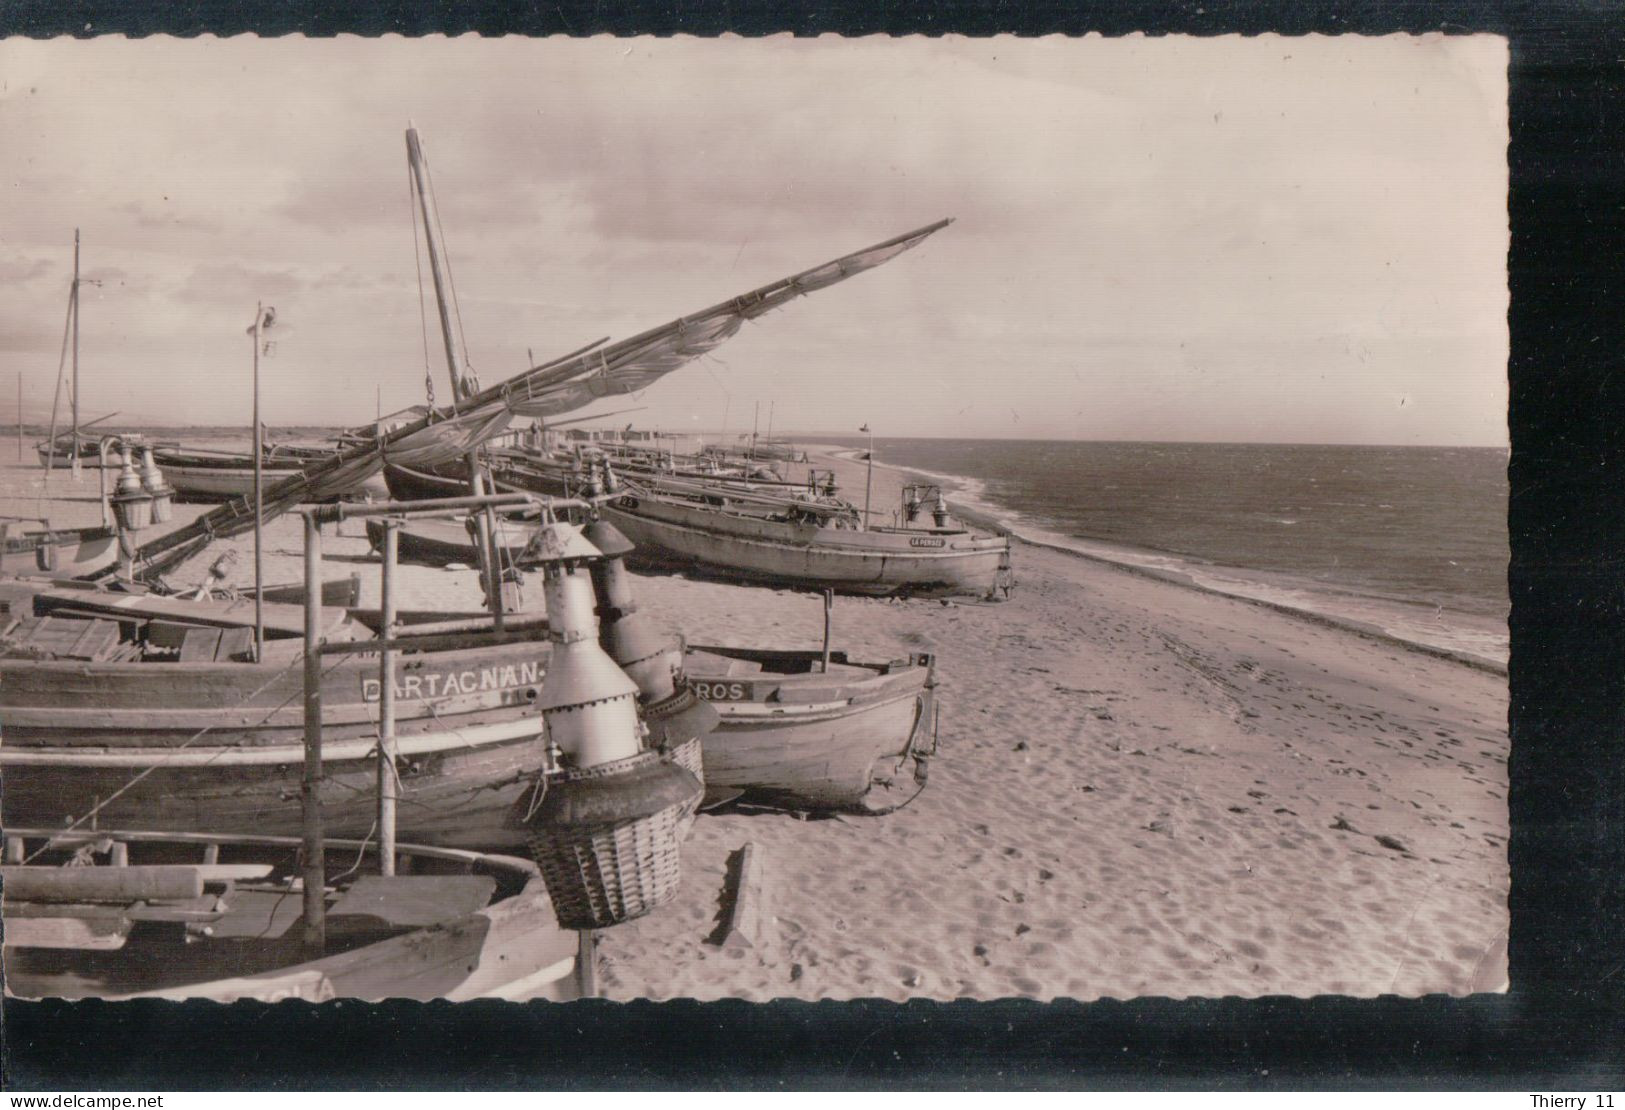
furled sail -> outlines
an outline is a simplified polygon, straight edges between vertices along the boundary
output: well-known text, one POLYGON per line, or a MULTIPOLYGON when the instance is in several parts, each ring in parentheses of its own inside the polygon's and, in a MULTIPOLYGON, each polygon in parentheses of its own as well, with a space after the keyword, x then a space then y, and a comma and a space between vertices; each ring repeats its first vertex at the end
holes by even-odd
MULTIPOLYGON (((953 221, 946 219, 791 276, 622 341, 595 347, 533 368, 444 409, 435 410, 372 441, 341 449, 333 458, 313 463, 302 474, 268 486, 261 495, 265 517, 275 516, 301 502, 321 499, 353 486, 380 471, 386 462, 424 468, 460 458, 503 431, 516 416, 547 417, 571 411, 604 397, 638 391, 690 361, 713 350, 748 322, 799 297, 883 264, 920 243, 953 221)), ((253 527, 254 511, 251 500, 239 497, 185 526, 138 547, 134 556, 137 572, 160 573, 191 557, 211 540, 236 535, 253 527)), ((112 574, 112 567, 94 577, 112 574)))

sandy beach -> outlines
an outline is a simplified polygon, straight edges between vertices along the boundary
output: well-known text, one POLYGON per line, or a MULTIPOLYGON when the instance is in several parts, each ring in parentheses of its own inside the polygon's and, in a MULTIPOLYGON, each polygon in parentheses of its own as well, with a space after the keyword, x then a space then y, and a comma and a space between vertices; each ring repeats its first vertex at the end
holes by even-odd
MULTIPOLYGON (((1083 557, 1017 544, 1015 593, 1001 602, 836 599, 834 647, 869 660, 934 651, 941 688, 940 746, 927 790, 890 816, 816 817, 744 807, 701 816, 683 852, 684 884, 676 902, 657 914, 602 933, 602 989, 609 998, 935 998, 1454 994, 1500 987, 1505 980, 1507 685, 1504 673, 1083 557), (761 857, 769 928, 761 948, 715 945, 730 855, 750 842, 761 857)), ((818 647, 823 616, 817 596, 668 575, 637 578, 643 608, 691 642, 786 648, 818 647)), ((403 567, 403 606, 458 608, 479 604, 475 572, 403 567)), ((96 522, 96 473, 54 477, 44 513, 60 524, 96 522)), ((360 573, 365 604, 377 597, 377 571, 357 523, 328 544, 329 577, 360 573)), ((36 514, 42 473, 30 458, 19 465, 7 438, 0 514, 36 514)), ((267 528, 267 579, 299 578, 298 518, 284 517, 267 528)), ((863 465, 821 452, 813 465, 836 468, 846 496, 862 501, 863 465)), ((877 467, 873 504, 890 514, 904 475, 877 467)), ((232 582, 251 580, 250 537, 219 545, 240 551, 232 582)), ((213 551, 171 576, 177 584, 201 580, 213 551)))

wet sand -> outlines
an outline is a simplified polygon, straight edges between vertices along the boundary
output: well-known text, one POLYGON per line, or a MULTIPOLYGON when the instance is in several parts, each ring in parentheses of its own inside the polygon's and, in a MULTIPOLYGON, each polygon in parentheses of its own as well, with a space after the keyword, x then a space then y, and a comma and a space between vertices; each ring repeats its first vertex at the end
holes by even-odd
MULTIPOLYGON (((602 933, 603 989, 608 998, 957 998, 1469 993, 1505 982, 1507 684, 1503 675, 1395 642, 1061 552, 1017 544, 1015 593, 1003 602, 836 599, 834 647, 871 660, 930 650, 938 655, 941 744, 927 790, 896 814, 821 818, 746 808, 701 816, 685 848, 683 890, 662 912, 602 933), (769 926, 761 948, 715 945, 731 853, 756 844, 769 926)), ((822 611, 818 596, 669 575, 636 578, 643 608, 693 642, 813 649, 821 643, 822 611)), ((471 607, 479 602, 475 572, 403 567, 402 606, 471 607)), ((328 543, 329 577, 360 573, 365 604, 377 599, 377 573, 356 522, 328 543)), ((41 470, 17 462, 9 439, 0 446, 0 513, 33 513, 41 470)), ((297 518, 280 518, 267 531, 267 578, 290 582, 300 576, 297 518)), ((75 485, 58 475, 51 491, 85 499, 47 504, 53 523, 94 523, 95 471, 75 485)), ((862 501, 862 464, 822 455, 814 465, 836 467, 846 495, 862 501)), ((874 504, 890 515, 904 475, 876 467, 874 504)), ((232 581, 251 579, 250 538, 224 544, 241 552, 232 581)), ((200 581, 212 552, 171 576, 178 583, 200 581)))

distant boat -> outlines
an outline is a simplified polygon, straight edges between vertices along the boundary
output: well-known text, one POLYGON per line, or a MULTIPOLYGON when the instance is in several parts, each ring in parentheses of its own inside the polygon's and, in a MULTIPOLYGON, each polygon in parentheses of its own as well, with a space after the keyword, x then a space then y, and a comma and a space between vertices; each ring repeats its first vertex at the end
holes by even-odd
POLYGON ((404 845, 397 848, 398 876, 378 876, 375 846, 356 840, 327 840, 326 955, 310 960, 303 955, 297 838, 249 834, 190 836, 96 830, 63 835, 59 830, 8 827, 3 914, 7 994, 20 997, 209 999, 217 1002, 348 999, 572 999, 592 992, 595 957, 591 943, 560 927, 535 865, 513 857, 404 845))
POLYGON ((856 508, 828 498, 735 488, 727 484, 656 479, 625 482, 623 495, 602 505, 602 514, 638 546, 633 562, 656 567, 704 571, 744 581, 872 596, 991 595, 1009 564, 1009 541, 1006 537, 982 535, 956 527, 863 527, 856 508))
MULTIPOLYGON (((176 500, 195 502, 212 502, 253 497, 254 463, 252 453, 161 446, 154 451, 155 460, 175 492, 176 500)), ((335 448, 272 445, 261 453, 261 487, 267 489, 274 483, 301 476, 311 465, 334 458, 335 448)), ((328 497, 334 499, 357 495, 368 483, 361 482, 328 497)))
POLYGON ((42 466, 49 471, 63 465, 100 469, 118 463, 104 463, 100 455, 98 437, 84 434, 85 429, 110 419, 118 413, 112 413, 81 424, 79 420, 79 291, 82 281, 80 274, 80 235, 76 227, 74 239, 73 276, 71 280, 67 314, 69 328, 65 340, 71 336, 71 377, 68 384, 72 426, 59 434, 57 430, 57 406, 60 400, 64 366, 60 364, 54 395, 50 430, 46 438, 35 445, 42 466))
POLYGON ((755 458, 805 463, 809 460, 806 451, 787 441, 760 439, 750 446, 749 451, 755 458))
MULTIPOLYGON (((252 496, 254 471, 252 454, 246 453, 174 448, 155 449, 155 460, 180 501, 221 501, 252 496)), ((303 473, 303 464, 297 461, 264 457, 262 461, 262 484, 266 486, 303 473)))
POLYGON ((905 799, 924 783, 924 762, 934 751, 934 659, 925 653, 886 663, 852 663, 845 653, 832 653, 827 673, 818 651, 768 651, 726 647, 689 647, 683 664, 692 688, 720 713, 720 725, 701 739, 707 796, 713 802, 733 795, 746 794, 805 808, 862 808, 905 799), (906 783, 896 781, 910 762, 906 783))
POLYGON ((121 464, 116 460, 110 460, 104 464, 99 453, 99 442, 97 436, 80 433, 76 435, 72 432, 59 434, 54 441, 43 440, 35 444, 41 467, 53 469, 71 466, 76 460, 81 468, 116 468, 121 464))

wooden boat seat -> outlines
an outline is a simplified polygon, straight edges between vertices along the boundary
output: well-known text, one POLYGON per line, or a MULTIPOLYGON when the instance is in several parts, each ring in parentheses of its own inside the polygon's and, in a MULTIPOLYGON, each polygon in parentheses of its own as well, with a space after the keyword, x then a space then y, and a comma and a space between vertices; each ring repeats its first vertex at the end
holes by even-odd
MULTIPOLYGON (((132 623, 167 622, 179 625, 253 629, 256 608, 251 600, 202 600, 146 594, 116 594, 82 590, 46 589, 35 593, 35 608, 39 611, 83 617, 94 616, 132 623)), ((267 639, 303 637, 303 606, 264 601, 262 608, 267 639)), ((346 610, 324 608, 323 613, 328 623, 323 637, 330 641, 357 639, 358 633, 371 636, 352 622, 346 610)))
POLYGON ((0 639, 8 654, 41 659, 67 659, 89 661, 104 661, 117 658, 124 654, 118 622, 110 620, 44 616, 15 619, 0 639))
POLYGON ((251 628, 225 628, 199 627, 172 622, 154 620, 147 625, 147 642, 149 647, 167 654, 174 653, 180 662, 244 662, 252 660, 253 632, 251 628))
POLYGON ((392 928, 420 928, 455 920, 487 906, 496 889, 496 880, 486 875, 398 875, 394 876, 364 876, 356 880, 328 910, 329 919, 337 925, 345 917, 367 919, 367 923, 392 928))

